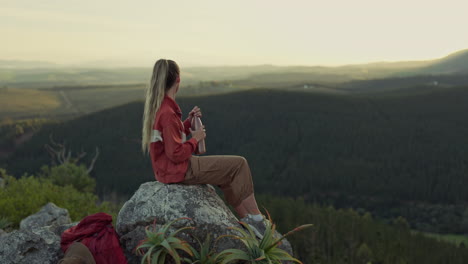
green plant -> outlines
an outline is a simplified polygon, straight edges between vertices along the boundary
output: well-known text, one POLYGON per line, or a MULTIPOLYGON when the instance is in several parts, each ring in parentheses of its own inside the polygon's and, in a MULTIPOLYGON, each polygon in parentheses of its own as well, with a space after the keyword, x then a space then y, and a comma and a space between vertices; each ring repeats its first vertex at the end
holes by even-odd
POLYGON ((5 217, 1 217, 0 220, 0 229, 5 229, 11 225, 12 223, 5 217))
POLYGON ((243 236, 229 235, 224 235, 217 238, 214 243, 224 237, 231 237, 241 240, 246 247, 246 251, 238 249, 227 249, 217 253, 213 249, 209 233, 202 244, 198 238, 194 237, 199 245, 199 251, 186 242, 174 236, 184 229, 194 229, 194 227, 183 227, 168 234, 168 230, 172 224, 181 219, 191 219, 189 218, 178 218, 162 226, 160 230, 156 230, 155 221, 153 224, 155 230, 151 231, 146 227, 146 232, 147 238, 140 242, 136 249, 137 255, 143 255, 141 263, 153 263, 160 264, 164 263, 168 254, 174 259, 177 264, 182 262, 202 264, 215 264, 219 263, 224 264, 237 260, 247 261, 251 263, 281 263, 281 261, 291 261, 303 263, 282 249, 278 248, 284 238, 298 231, 312 226, 312 224, 301 225, 278 238, 274 236, 276 227, 273 223, 270 215, 267 210, 268 219, 265 233, 263 238, 259 241, 250 226, 243 222, 238 222, 246 228, 248 232, 238 227, 229 227, 229 229, 238 231, 243 236), (182 250, 187 253, 190 257, 181 258, 176 249, 182 250), (148 248, 147 253, 143 252, 143 248, 148 248))
MULTIPOLYGON (((189 263, 206 264, 213 264, 222 263, 223 259, 228 255, 232 254, 230 250, 224 250, 218 253, 216 253, 211 245, 211 238, 209 232, 206 237, 204 242, 202 244, 198 238, 194 237, 198 243, 201 251, 198 251, 194 248, 192 246, 188 245, 191 250, 193 254, 191 259, 185 258, 183 260, 189 263)), ((214 245, 220 239, 229 235, 224 235, 219 237, 215 240, 214 245)))
POLYGON ((0 174, 4 180, 5 186, 0 189, 0 216, 7 217, 12 223, 11 227, 15 228, 19 227, 20 221, 26 217, 37 212, 43 206, 49 202, 54 202, 58 207, 67 208, 73 221, 77 221, 90 214, 98 212, 109 212, 109 203, 105 202, 98 204, 98 196, 92 193, 80 192, 70 185, 60 186, 53 184, 48 178, 38 178, 31 175, 24 174, 18 179, 6 174, 6 171, 0 169, 0 174))
POLYGON ((301 261, 293 257, 287 252, 282 249, 278 248, 278 246, 284 238, 296 232, 312 226, 312 224, 301 225, 290 231, 278 239, 274 236, 276 227, 272 220, 270 215, 267 210, 268 219, 264 236, 260 241, 256 238, 255 234, 249 225, 243 222, 238 222, 246 228, 248 232, 238 227, 230 227, 230 229, 236 230, 242 234, 242 236, 229 235, 235 238, 241 240, 248 250, 244 251, 237 249, 229 249, 224 253, 232 253, 223 259, 222 263, 227 263, 234 260, 243 260, 248 261, 251 263, 281 263, 281 261, 292 261, 302 263, 301 261))
POLYGON ((96 185, 96 180, 89 175, 88 170, 83 164, 78 165, 73 163, 67 162, 68 163, 61 164, 54 166, 43 165, 40 172, 39 177, 49 179, 53 184, 64 187, 65 186, 70 185, 80 192, 90 193, 94 193, 96 185))
POLYGON ((192 256, 193 254, 188 243, 174 236, 182 230, 190 229, 194 229, 194 227, 183 227, 167 234, 170 227, 177 221, 184 219, 191 219, 189 218, 183 217, 174 220, 162 226, 160 230, 157 231, 155 221, 153 224, 154 230, 150 231, 148 226, 145 230, 147 238, 141 241, 136 250, 137 255, 143 255, 141 263, 144 264, 145 262, 149 263, 163 264, 168 254, 172 257, 177 264, 181 264, 181 258, 177 250, 181 250, 192 256), (146 247, 147 249, 146 253, 142 252, 146 247))

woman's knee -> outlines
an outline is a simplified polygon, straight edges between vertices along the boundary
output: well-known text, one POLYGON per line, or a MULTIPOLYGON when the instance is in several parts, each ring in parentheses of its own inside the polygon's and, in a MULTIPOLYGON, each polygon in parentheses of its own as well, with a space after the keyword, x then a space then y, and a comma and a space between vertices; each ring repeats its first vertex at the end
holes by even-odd
POLYGON ((242 156, 234 156, 233 162, 235 165, 233 166, 239 169, 240 169, 246 166, 248 167, 248 163, 246 159, 242 156))
POLYGON ((239 161, 240 164, 248 164, 248 163, 245 157, 241 156, 236 156, 239 161))

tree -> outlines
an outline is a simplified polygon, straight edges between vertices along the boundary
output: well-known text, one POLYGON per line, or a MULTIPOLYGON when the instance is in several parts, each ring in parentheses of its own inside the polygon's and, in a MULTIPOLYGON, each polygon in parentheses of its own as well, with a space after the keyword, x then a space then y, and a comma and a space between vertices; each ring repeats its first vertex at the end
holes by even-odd
POLYGON ((366 243, 362 243, 359 247, 356 253, 357 258, 360 260, 360 263, 371 263, 373 260, 373 254, 372 250, 368 247, 366 243))
POLYGON ((461 231, 465 233, 468 233, 468 209, 467 207, 464 211, 460 225, 461 231))
MULTIPOLYGON (((52 146, 46 143, 44 146, 48 152, 51 157, 51 161, 53 165, 61 164, 70 163, 78 164, 81 158, 82 158, 88 154, 82 150, 76 157, 71 157, 71 150, 66 151, 65 142, 63 144, 57 143, 52 139, 52 134, 49 134, 49 138, 51 142, 52 146)), ((87 170, 87 174, 91 172, 97 159, 99 155, 99 149, 100 148, 96 147, 96 153, 92 160, 92 161, 87 170)))

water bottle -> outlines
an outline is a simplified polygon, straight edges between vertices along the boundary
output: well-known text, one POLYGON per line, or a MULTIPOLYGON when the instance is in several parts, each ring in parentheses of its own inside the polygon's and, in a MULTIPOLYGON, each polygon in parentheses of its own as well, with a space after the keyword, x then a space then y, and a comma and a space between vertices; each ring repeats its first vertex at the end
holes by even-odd
MULTIPOLYGON (((195 129, 193 130, 198 130, 201 128, 203 128, 203 126, 200 118, 196 116, 195 115, 192 119, 192 123, 191 126, 195 129)), ((196 154, 203 154, 206 152, 205 141, 204 139, 198 142, 198 153, 196 154)))

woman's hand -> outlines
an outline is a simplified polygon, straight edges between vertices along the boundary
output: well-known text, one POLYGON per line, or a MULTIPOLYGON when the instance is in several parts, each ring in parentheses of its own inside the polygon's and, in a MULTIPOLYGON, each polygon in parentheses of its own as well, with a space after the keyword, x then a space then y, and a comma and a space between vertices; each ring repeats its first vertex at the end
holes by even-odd
POLYGON ((199 117, 203 116, 202 115, 201 110, 198 106, 195 106, 189 113, 188 119, 192 120, 194 116, 199 117))
POLYGON ((204 126, 202 127, 204 128, 199 128, 199 130, 194 130, 190 129, 191 134, 193 138, 194 138, 199 142, 204 139, 206 138, 206 134, 204 126))

